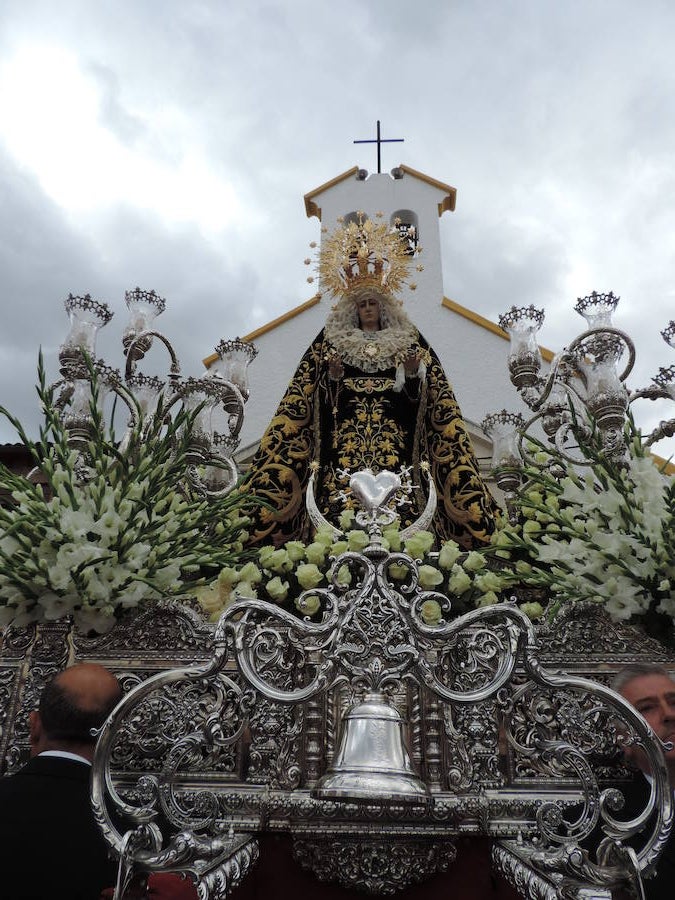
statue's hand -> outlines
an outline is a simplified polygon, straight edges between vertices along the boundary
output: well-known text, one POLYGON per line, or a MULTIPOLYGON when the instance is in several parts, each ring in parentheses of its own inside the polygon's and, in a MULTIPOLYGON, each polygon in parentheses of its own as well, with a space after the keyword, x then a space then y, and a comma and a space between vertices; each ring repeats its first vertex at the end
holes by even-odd
POLYGON ((340 356, 335 355, 328 361, 328 373, 331 380, 339 380, 343 377, 344 371, 342 360, 340 356))
POLYGON ((418 371, 421 358, 421 353, 411 351, 405 359, 404 362, 405 373, 407 377, 412 377, 416 375, 418 371))

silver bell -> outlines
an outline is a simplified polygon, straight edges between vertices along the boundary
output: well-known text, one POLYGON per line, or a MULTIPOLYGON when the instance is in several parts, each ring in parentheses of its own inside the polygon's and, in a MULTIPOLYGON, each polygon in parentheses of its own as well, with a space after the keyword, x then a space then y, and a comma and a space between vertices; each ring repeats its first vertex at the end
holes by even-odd
POLYGON ((318 799, 334 799, 378 803, 386 802, 425 805, 431 801, 429 790, 415 773, 403 737, 403 720, 398 711, 389 704, 380 692, 366 694, 364 701, 353 706, 344 717, 339 749, 328 772, 322 777, 313 793, 318 799))

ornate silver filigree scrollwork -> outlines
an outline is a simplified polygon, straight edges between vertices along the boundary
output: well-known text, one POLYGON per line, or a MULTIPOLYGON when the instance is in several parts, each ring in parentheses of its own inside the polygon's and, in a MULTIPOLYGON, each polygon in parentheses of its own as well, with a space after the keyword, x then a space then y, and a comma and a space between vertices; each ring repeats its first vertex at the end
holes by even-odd
POLYGON ((95 813, 108 841, 122 856, 122 871, 172 869, 195 877, 202 897, 223 897, 251 865, 256 853, 253 834, 270 828, 295 834, 297 856, 321 876, 386 893, 440 868, 455 855, 450 840, 460 833, 493 835, 503 840, 494 862, 528 897, 607 897, 609 888, 651 869, 667 837, 673 816, 673 801, 659 744, 642 718, 617 693, 584 677, 555 674, 542 665, 533 625, 515 604, 480 608, 453 620, 449 598, 420 588, 417 562, 404 553, 387 552, 379 537, 380 517, 376 503, 369 513, 371 543, 362 553, 346 552, 335 560, 330 585, 305 591, 295 600, 297 609, 320 609, 313 619, 256 599, 239 599, 223 613, 213 636, 213 655, 206 662, 158 674, 134 685, 102 730, 94 762, 93 797, 95 813), (589 758, 606 754, 621 741, 641 745, 655 778, 648 805, 627 824, 616 818, 622 799, 618 791, 600 788, 589 758), (154 761, 134 783, 112 776, 115 759, 125 769, 125 749, 154 761), (429 598, 439 603, 444 618, 436 625, 425 624, 421 607, 429 598), (124 837, 110 819, 106 801, 127 817, 131 829, 124 837), (507 740, 518 771, 508 770, 499 752, 501 739, 507 740), (646 828, 645 837, 633 857, 621 843, 646 828), (600 827, 606 836, 595 854, 583 845, 600 827), (390 566, 405 567, 409 577, 402 582, 390 577, 390 566), (165 842, 159 824, 173 835, 165 842), (369 841, 358 840, 367 826, 369 841))
POLYGON ((492 859, 495 867, 516 889, 525 900, 612 900, 612 888, 597 885, 589 885, 580 887, 579 883, 574 881, 570 882, 559 879, 548 879, 533 867, 529 854, 513 841, 495 843, 492 850, 492 859))
POLYGON ((293 855, 303 867, 312 870, 320 881, 336 881, 345 888, 355 889, 374 894, 388 894, 425 880, 436 873, 446 871, 457 856, 456 846, 450 841, 427 840, 390 842, 380 840, 355 839, 349 840, 295 838, 293 845, 293 855))

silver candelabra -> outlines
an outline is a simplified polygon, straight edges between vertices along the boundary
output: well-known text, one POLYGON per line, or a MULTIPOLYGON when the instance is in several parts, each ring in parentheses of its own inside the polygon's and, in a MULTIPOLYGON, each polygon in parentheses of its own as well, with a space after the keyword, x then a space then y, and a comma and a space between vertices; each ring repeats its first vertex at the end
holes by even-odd
MULTIPOLYGON (((533 413, 528 419, 505 410, 489 414, 482 423, 482 428, 493 440, 493 465, 498 486, 509 496, 518 490, 520 483, 519 469, 527 455, 524 439, 538 423, 563 459, 574 465, 587 465, 588 461, 578 449, 579 438, 587 437, 591 426, 595 426, 600 434, 603 451, 609 458, 620 459, 626 452, 624 427, 631 404, 639 399, 675 398, 675 365, 660 369, 649 387, 630 392, 625 383, 635 363, 635 346, 629 335, 614 326, 612 318, 620 298, 611 293, 594 293, 578 299, 574 309, 586 320, 587 328, 568 345, 555 355, 546 374, 541 374, 542 358, 536 337, 544 321, 544 311, 533 306, 519 308, 515 306, 499 317, 499 325, 508 333, 510 340, 508 367, 511 380, 522 399, 533 413)), ((675 433, 675 417, 660 423, 645 439, 646 447, 675 433)), ((675 321, 671 321, 661 335, 671 347, 675 347, 675 321)))
POLYGON ((124 402, 128 415, 126 430, 118 446, 122 452, 134 428, 140 428, 142 434, 147 433, 155 416, 169 417, 180 407, 191 415, 191 433, 186 479, 200 494, 212 498, 222 496, 235 486, 237 470, 233 455, 238 445, 248 391, 247 368, 258 352, 253 345, 239 339, 221 340, 215 349, 218 359, 204 377, 182 377, 180 364, 172 343, 155 325, 155 319, 165 310, 166 302, 153 291, 138 288, 124 293, 129 316, 122 338, 126 361, 124 375, 95 355, 98 331, 109 323, 113 315, 106 304, 93 299, 90 295, 68 297, 64 304, 70 319, 70 330, 59 352, 61 379, 52 387, 60 389, 58 404, 71 446, 84 454, 96 427, 92 401, 102 406, 108 393, 124 402), (157 340, 171 358, 166 379, 140 372, 137 367, 157 340))

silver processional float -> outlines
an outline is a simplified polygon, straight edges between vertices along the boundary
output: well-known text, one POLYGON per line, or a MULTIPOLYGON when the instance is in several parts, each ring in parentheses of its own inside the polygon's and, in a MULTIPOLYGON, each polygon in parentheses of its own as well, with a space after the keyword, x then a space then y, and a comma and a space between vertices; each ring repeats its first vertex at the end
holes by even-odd
MULTIPOLYGON (((127 694, 102 728, 94 760, 92 794, 96 817, 111 848, 121 857, 115 897, 119 899, 134 873, 179 872, 195 878, 201 898, 223 898, 243 880, 258 858, 261 833, 290 833, 295 858, 322 878, 375 893, 391 893, 448 868, 457 854, 454 838, 470 835, 492 837, 492 864, 525 898, 610 900, 613 887, 639 884, 654 866, 672 825, 673 799, 660 743, 642 717, 617 693, 587 678, 557 673, 540 663, 534 627, 514 602, 479 608, 452 620, 449 597, 420 587, 417 560, 386 548, 381 529, 393 520, 406 486, 398 473, 352 473, 349 486, 360 508, 356 518, 371 540, 362 552, 346 551, 335 560, 330 587, 304 591, 296 606, 320 601, 322 613, 318 622, 254 598, 240 598, 223 613, 214 632, 212 656, 206 662, 161 672, 138 684, 127 694), (623 799, 616 787, 601 788, 594 761, 631 742, 641 746, 655 775, 646 807, 628 823, 619 819, 623 799), (117 764, 127 748, 162 734, 152 770, 131 777, 117 764), (500 771, 489 729, 538 774, 527 781, 500 771), (421 610, 427 600, 437 601, 444 616, 437 625, 425 624, 421 610), (278 752, 272 766, 260 766, 262 732, 278 752), (390 577, 390 566, 404 567, 409 575, 404 584, 390 577), (441 737, 450 744, 452 758, 441 763, 441 737), (344 566, 352 573, 349 586, 337 574, 344 566), (490 763, 475 766, 482 753, 490 763), (300 752, 278 753, 292 745, 300 752)), ((410 530, 425 528, 436 504, 435 491, 430 479, 427 509, 410 530)), ((310 483, 307 509, 316 525, 320 519, 310 483)))

